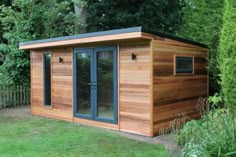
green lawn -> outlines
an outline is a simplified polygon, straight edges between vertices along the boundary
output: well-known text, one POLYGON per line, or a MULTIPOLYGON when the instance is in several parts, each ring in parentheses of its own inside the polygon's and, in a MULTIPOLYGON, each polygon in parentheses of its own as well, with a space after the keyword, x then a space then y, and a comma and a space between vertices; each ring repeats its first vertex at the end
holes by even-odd
POLYGON ((41 157, 53 156, 58 157, 62 156, 71 157, 101 157, 125 156, 130 157, 134 156, 141 157, 168 157, 169 155, 168 151, 161 145, 156 145, 138 141, 129 139, 109 130, 80 125, 73 123, 38 117, 30 116, 13 116, 10 114, 5 114, 2 110, 0 113, 0 156, 3 157, 41 157))

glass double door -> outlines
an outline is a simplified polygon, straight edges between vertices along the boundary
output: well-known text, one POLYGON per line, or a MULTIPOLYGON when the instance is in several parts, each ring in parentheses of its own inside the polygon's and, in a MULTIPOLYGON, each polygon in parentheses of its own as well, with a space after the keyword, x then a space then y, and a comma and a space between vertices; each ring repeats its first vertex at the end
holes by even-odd
POLYGON ((74 111, 74 115, 77 117, 113 123, 117 123, 117 54, 116 47, 102 47, 98 48, 92 48, 74 49, 74 111))

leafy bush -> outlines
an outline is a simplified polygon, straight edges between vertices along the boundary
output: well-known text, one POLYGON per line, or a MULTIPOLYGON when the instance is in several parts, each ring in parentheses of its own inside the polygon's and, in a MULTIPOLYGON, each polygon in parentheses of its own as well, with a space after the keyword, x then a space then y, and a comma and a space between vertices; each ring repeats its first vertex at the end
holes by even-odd
POLYGON ((186 157, 195 155, 196 156, 225 156, 236 155, 236 120, 228 110, 223 109, 219 109, 214 111, 209 112, 208 115, 202 117, 202 119, 198 121, 193 120, 189 122, 185 125, 180 133, 177 137, 177 142, 180 144, 186 144, 182 152, 182 157, 186 157))
POLYGON ((0 74, 5 76, 4 78, 0 77, 0 83, 4 81, 4 84, 29 84, 30 69, 29 52, 24 51, 18 49, 19 42, 51 37, 59 36, 68 35, 73 33, 74 21, 74 14, 71 10, 71 6, 72 2, 66 1, 53 0, 47 1, 37 1, 13 0, 11 6, 7 6, 3 5, 0 6, 0 25, 2 33, 0 32, 2 35, 1 40, 3 40, 0 44, 0 59, 3 63, 0 67, 0 74))
POLYGON ((179 0, 146 0, 148 1, 140 0, 116 0, 108 1, 102 0, 104 1, 98 0, 81 0, 86 2, 87 14, 87 26, 88 24, 87 31, 96 31, 114 29, 121 28, 125 28, 135 26, 142 26, 145 30, 157 32, 162 31, 172 33, 179 29, 181 21, 181 13, 180 11, 182 6, 179 0))
POLYGON ((204 148, 200 145, 199 144, 187 143, 187 145, 186 143, 183 151, 182 151, 180 156, 183 157, 200 157, 209 156, 206 154, 208 154, 204 148))
POLYGON ((223 98, 221 94, 217 93, 213 94, 215 95, 209 97, 208 99, 208 103, 209 103, 212 109, 223 108, 224 106, 223 102, 223 98))
POLYGON ((236 61, 236 5, 235 0, 225 0, 225 7, 222 32, 221 33, 220 47, 219 51, 220 51, 219 57, 219 61, 218 61, 221 74, 220 74, 222 90, 222 93, 224 97, 225 105, 227 107, 232 111, 236 113, 236 61))
POLYGON ((217 81, 219 77, 218 74, 219 74, 219 70, 217 66, 217 56, 220 37, 220 31, 222 26, 223 20, 222 21, 223 18, 224 0, 211 0, 213 1, 206 0, 181 0, 183 4, 182 13, 182 24, 177 34, 185 38, 190 39, 207 44, 209 46, 210 50, 209 54, 210 56, 209 66, 210 84, 210 92, 211 96, 215 92, 219 91, 219 85, 217 81))

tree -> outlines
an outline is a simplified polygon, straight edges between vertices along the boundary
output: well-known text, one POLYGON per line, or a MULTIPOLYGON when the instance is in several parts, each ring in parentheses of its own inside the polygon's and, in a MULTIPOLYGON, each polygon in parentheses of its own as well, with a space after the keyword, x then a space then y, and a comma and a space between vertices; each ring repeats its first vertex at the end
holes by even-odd
POLYGON ((225 0, 225 6, 223 22, 223 27, 221 32, 221 36, 219 50, 219 60, 218 62, 220 70, 220 75, 222 91, 226 107, 227 107, 236 114, 236 61, 236 5, 235 0, 225 0))
POLYGON ((223 8, 224 0, 216 0, 212 1, 206 0, 183 0, 182 3, 183 6, 182 10, 183 20, 179 30, 177 34, 180 36, 196 41, 204 43, 208 45, 210 49, 210 60, 209 65, 210 77, 210 81, 211 95, 215 92, 220 90, 220 88, 217 82, 219 72, 217 66, 217 58, 218 48, 219 42, 220 30, 222 26, 223 12, 223 8))
POLYGON ((73 34, 74 26, 74 15, 72 11, 73 3, 68 1, 56 0, 45 1, 37 0, 30 1, 20 0, 14 0, 11 6, 4 6, 4 5, 0 7, 0 21, 2 26, 4 42, 0 44, 0 56, 4 57, 3 63, 0 67, 0 82, 18 84, 29 83, 29 52, 24 51, 18 49, 19 42, 23 41, 60 36, 73 34))
POLYGON ((181 10, 180 0, 147 0, 149 1, 141 0, 123 0, 125 1, 117 0, 108 0, 110 1, 102 0, 86 0, 87 4, 87 26, 88 31, 95 31, 115 29, 136 26, 143 26, 144 29, 155 32, 158 31, 163 31, 172 33, 176 31, 181 21, 180 8, 181 10))
POLYGON ((85 0, 73 0, 74 4, 74 8, 75 18, 76 16, 75 21, 75 33, 85 33, 86 31, 87 23, 86 25, 87 19, 87 4, 85 0))
MULTIPOLYGON (((10 0, 1 0, 0 2, 0 6, 3 5, 7 6, 11 6, 12 1, 10 0)), ((3 36, 3 32, 1 22, 0 24, 0 42, 1 44, 4 40, 2 36, 3 36)), ((0 55, 0 65, 1 65, 3 60, 1 54, 0 55)))

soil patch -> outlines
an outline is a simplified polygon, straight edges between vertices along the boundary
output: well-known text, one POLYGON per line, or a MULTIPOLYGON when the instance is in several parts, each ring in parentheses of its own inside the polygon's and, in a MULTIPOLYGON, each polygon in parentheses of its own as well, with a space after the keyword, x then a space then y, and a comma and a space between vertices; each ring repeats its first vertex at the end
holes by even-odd
POLYGON ((23 118, 27 117, 32 116, 30 111, 30 107, 28 106, 21 106, 23 107, 12 108, 8 108, 1 110, 0 111, 0 115, 9 117, 14 118, 23 118))

